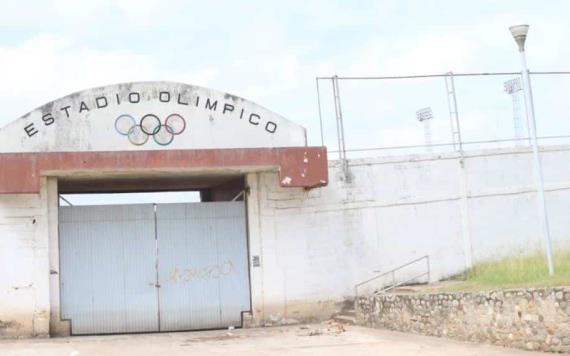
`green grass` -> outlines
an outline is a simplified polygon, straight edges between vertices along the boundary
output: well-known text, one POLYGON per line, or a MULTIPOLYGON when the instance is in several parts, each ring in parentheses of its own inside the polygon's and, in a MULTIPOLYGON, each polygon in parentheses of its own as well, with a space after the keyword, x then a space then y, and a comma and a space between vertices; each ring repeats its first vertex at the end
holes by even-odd
POLYGON ((528 256, 504 258, 500 260, 476 264, 473 268, 456 278, 462 282, 453 285, 450 289, 457 290, 492 289, 501 289, 525 287, 537 287, 566 286, 570 285, 570 251, 559 251, 554 255, 555 269, 555 275, 549 277, 545 253, 536 253, 528 256))

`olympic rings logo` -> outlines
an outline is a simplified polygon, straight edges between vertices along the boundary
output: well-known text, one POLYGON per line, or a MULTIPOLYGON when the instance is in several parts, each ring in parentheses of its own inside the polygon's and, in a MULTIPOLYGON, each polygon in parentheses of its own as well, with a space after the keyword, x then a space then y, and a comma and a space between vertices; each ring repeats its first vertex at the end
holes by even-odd
POLYGON ((169 145, 173 141, 175 136, 180 135, 186 128, 186 120, 180 115, 175 113, 166 117, 163 123, 159 117, 153 114, 146 114, 138 121, 132 116, 127 114, 123 114, 117 117, 115 121, 115 128, 118 133, 127 137, 130 142, 134 145, 140 146, 146 144, 150 137, 158 144, 164 146, 169 145))

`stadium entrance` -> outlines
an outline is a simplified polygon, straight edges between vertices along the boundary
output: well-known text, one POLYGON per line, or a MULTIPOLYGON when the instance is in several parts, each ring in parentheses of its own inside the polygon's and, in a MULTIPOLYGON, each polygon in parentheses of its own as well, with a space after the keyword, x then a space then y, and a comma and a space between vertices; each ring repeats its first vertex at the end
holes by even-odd
POLYGON ((6 326, 5 334, 10 336, 73 335, 189 330, 244 326, 244 318, 261 320, 264 307, 263 272, 260 260, 262 239, 260 219, 264 211, 260 174, 275 175, 273 182, 263 183, 263 189, 300 188, 308 189, 326 185, 328 181, 326 147, 308 147, 304 128, 248 100, 209 89, 177 83, 144 82, 114 85, 82 91, 51 102, 23 116, 0 130, 0 200, 5 223, 0 228, 15 251, 0 255, 11 269, 0 278, 0 287, 30 286, 17 291, 27 298, 11 293, 4 300, 6 326), (105 194, 188 192, 199 194, 197 201, 144 203, 129 201, 113 205, 104 202, 87 206, 60 206, 60 197, 75 194, 95 196, 105 194))
POLYGON ((245 202, 238 201, 159 204, 140 204, 93 206, 69 206, 60 208, 60 250, 61 318, 70 321, 70 330, 72 335, 191 330, 242 326, 242 313, 251 311, 247 250, 245 202))

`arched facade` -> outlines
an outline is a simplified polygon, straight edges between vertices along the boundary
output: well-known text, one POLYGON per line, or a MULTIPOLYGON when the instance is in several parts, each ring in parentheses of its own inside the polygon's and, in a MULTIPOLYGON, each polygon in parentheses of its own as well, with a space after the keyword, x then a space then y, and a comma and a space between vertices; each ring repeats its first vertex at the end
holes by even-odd
POLYGON ((78 92, 43 105, 0 129, 0 230, 4 271, 0 279, 0 289, 3 293, 3 336, 29 336, 179 330, 259 323, 264 318, 254 311, 263 292, 259 253, 263 237, 257 226, 261 213, 258 194, 253 193, 260 173, 274 174, 276 187, 309 189, 326 185, 328 181, 326 148, 308 147, 304 128, 248 100, 206 88, 170 82, 144 82, 113 85, 78 92), (137 260, 147 235, 151 240, 160 235, 164 250, 171 249, 173 256, 160 256, 163 265, 178 258, 182 265, 172 265, 149 286, 164 300, 170 295, 170 303, 144 305, 152 320, 153 308, 173 311, 172 316, 206 312, 206 319, 190 318, 184 322, 169 320, 145 321, 133 321, 141 312, 129 314, 129 307, 117 307, 124 317, 114 320, 110 315, 97 316, 148 291, 136 292, 138 285, 115 291, 110 273, 107 287, 97 284, 106 277, 95 272, 112 265, 121 278, 140 282, 147 277, 135 275, 150 261, 137 260), (143 206, 97 208, 59 207, 59 194, 71 193, 176 191, 199 190, 203 202, 185 206, 155 206, 153 210, 143 206), (208 321, 208 304, 189 306, 177 299, 197 286, 199 291, 207 289, 207 278, 217 279, 219 319, 208 321), (180 231, 159 231, 161 226, 175 226, 175 222, 161 224, 161 213, 172 210, 182 213, 180 231), (223 289, 243 290, 238 324, 235 316, 225 316, 234 294, 223 289), (151 213, 148 235, 141 231, 125 232, 130 220, 145 221, 151 213), (181 252, 183 240, 204 242, 201 253, 193 257, 192 251, 181 252), (231 280, 212 272, 217 269, 241 275, 231 280), (104 261, 118 249, 131 256, 104 261), (93 275, 90 294, 82 294, 85 287, 82 283, 93 275), (232 230, 238 231, 236 239, 244 238, 239 247, 231 240, 232 230), (108 304, 86 303, 82 300, 98 298, 108 304), (225 230, 217 233, 199 233, 200 229, 225 230), (121 295, 113 299, 104 299, 115 292, 121 295), (129 266, 127 261, 139 261, 137 267, 129 266), (208 261, 199 258, 208 254, 214 256, 208 261), (104 233, 96 233, 106 226, 112 229, 104 233), (231 211, 232 225, 225 225, 231 211), (87 265, 92 272, 79 273, 87 265), (186 225, 193 226, 194 232, 188 233, 186 225), (87 250, 92 251, 91 257, 81 254, 87 250), (89 317, 84 317, 85 308, 89 308, 89 317))

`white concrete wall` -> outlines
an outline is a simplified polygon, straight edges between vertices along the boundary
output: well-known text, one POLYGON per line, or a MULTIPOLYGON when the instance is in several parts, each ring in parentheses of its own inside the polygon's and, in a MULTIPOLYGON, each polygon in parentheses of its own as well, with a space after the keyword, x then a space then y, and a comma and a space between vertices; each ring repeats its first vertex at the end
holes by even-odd
MULTIPOLYGON (((520 253, 533 252, 542 247, 533 181, 531 152, 523 149, 501 150, 467 153, 463 167, 458 154, 412 156, 357 160, 349 162, 353 179, 351 183, 344 183, 339 162, 330 162, 330 186, 309 191, 280 188, 273 173, 262 173, 248 176, 248 183, 251 188, 249 199, 251 255, 261 255, 261 267, 252 267, 252 290, 255 316, 261 323, 325 317, 344 298, 354 296, 354 284, 375 275, 374 270, 386 271, 426 254, 430 256, 433 281, 463 271, 472 253, 474 262, 520 253)), ((551 147, 542 152, 552 233, 557 248, 570 248, 570 167, 566 164, 570 159, 570 147, 551 147)), ((425 269, 421 264, 403 271, 399 278, 409 277, 425 269)))
MULTIPOLYGON (((331 315, 347 297, 352 297, 354 284, 374 275, 373 270, 386 271, 415 258, 428 254, 431 258, 432 280, 463 271, 471 252, 475 262, 523 252, 533 252, 542 247, 535 200, 531 155, 528 150, 502 150, 469 153, 462 164, 457 154, 395 157, 351 161, 352 183, 344 182, 339 162, 330 162, 330 183, 327 187, 309 190, 279 187, 276 172, 248 174, 247 181, 250 191, 247 201, 250 257, 260 256, 260 266, 250 268, 254 322, 272 324, 325 318, 331 315)), ((0 195, 0 336, 18 336, 47 335, 51 318, 57 318, 59 311, 58 297, 57 212, 57 189, 55 181, 44 180, 41 195, 0 195)), ((570 159, 570 146, 549 148, 542 153, 552 234, 557 249, 570 248, 570 167, 566 164, 570 159)), ((52 330, 64 330, 65 326, 52 319, 52 330)), ((402 277, 421 271, 421 266, 406 270, 402 277)))
POLYGON ((0 337, 29 336, 47 336, 49 332, 49 272, 47 220, 47 208, 45 195, 31 194, 21 194, 19 195, 0 195, 0 337))

